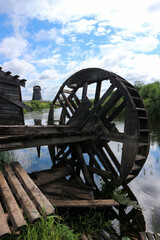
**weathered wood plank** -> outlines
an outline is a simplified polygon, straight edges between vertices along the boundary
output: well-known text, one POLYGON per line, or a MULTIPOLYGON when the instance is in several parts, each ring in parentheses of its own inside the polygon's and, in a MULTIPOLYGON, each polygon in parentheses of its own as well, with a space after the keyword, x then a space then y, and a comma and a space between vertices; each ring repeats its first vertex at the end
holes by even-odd
POLYGON ((67 197, 70 199, 86 199, 90 200, 93 199, 93 189, 88 186, 88 185, 77 182, 71 180, 67 180, 63 179, 65 180, 59 180, 40 187, 41 191, 45 194, 55 195, 59 195, 63 197, 67 197))
POLYGON ((22 121, 23 118, 22 118, 21 114, 17 115, 19 114, 14 114, 13 112, 12 116, 9 112, 9 114, 4 111, 4 113, 0 114, 0 123, 2 119, 6 120, 6 122, 9 118, 10 119, 14 122, 13 123, 16 121, 22 121))
POLYGON ((0 237, 8 234, 11 234, 10 228, 9 228, 5 214, 2 207, 1 202, 0 203, 0 237))
POLYGON ((24 211, 30 221, 31 222, 32 222, 41 217, 41 216, 33 203, 25 191, 21 184, 8 164, 4 164, 3 166, 5 171, 5 173, 7 177, 8 182, 9 182, 13 192, 14 192, 24 211))
POLYGON ((44 195, 42 193, 39 189, 31 179, 25 171, 18 162, 14 162, 12 165, 14 169, 14 171, 18 177, 23 186, 28 194, 34 201, 37 207, 43 216, 45 214, 48 215, 53 214, 54 212, 54 208, 44 195))
POLYGON ((76 136, 69 136, 63 137, 65 136, 57 137, 52 137, 48 138, 44 137, 45 138, 40 138, 32 140, 32 138, 29 140, 24 140, 23 137, 21 141, 20 138, 18 142, 18 139, 16 142, 15 140, 12 142, 2 143, 2 141, 1 140, 0 146, 0 150, 6 150, 19 149, 33 147, 40 146, 53 145, 71 143, 82 142, 87 140, 91 140, 95 138, 93 135, 83 134, 83 133, 76 136))
POLYGON ((32 173, 33 180, 38 187, 45 184, 52 182, 65 177, 72 174, 73 172, 73 167, 62 167, 64 168, 59 168, 47 171, 47 170, 36 172, 32 173), (38 179, 34 179, 35 176, 38 179))
POLYGON ((63 200, 65 201, 61 200, 55 201, 52 199, 52 201, 50 200, 52 204, 56 207, 106 207, 115 206, 119 206, 119 202, 118 204, 115 200, 111 199, 106 199, 90 200, 63 200))
POLYGON ((29 111, 32 111, 32 108, 28 106, 20 101, 12 97, 11 96, 11 95, 4 93, 1 91, 0 92, 0 97, 5 98, 3 99, 7 100, 12 103, 22 108, 24 108, 29 111))
POLYGON ((13 91, 13 93, 19 93, 19 86, 13 85, 8 84, 3 82, 3 84, 0 80, 0 87, 1 91, 3 91, 7 93, 8 92, 13 91))
POLYGON ((9 126, 5 125, 6 126, 0 125, 0 135, 25 135, 29 134, 38 135, 43 135, 63 133, 75 133, 79 130, 77 128, 73 126, 64 125, 58 126, 60 125, 46 125, 48 126, 42 125, 21 125, 23 126, 15 125, 12 126, 8 125, 9 126))
POLYGON ((16 230, 25 225, 26 225, 26 223, 24 219, 20 209, 6 181, 1 171, 0 172, 0 192, 2 197, 3 203, 4 203, 6 208, 9 215, 9 217, 15 230, 16 230))

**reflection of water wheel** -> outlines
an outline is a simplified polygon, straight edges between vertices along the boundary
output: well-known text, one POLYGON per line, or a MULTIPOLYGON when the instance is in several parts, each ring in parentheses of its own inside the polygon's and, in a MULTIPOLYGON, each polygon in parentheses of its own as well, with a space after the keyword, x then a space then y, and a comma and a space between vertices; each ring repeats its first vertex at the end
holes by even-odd
POLYGON ((145 162, 149 149, 149 134, 147 113, 141 98, 138 92, 131 84, 121 77, 113 73, 97 68, 91 68, 82 70, 74 74, 66 80, 59 90, 52 104, 49 115, 48 124, 56 124, 57 121, 59 125, 72 125, 77 127, 77 131, 93 133, 96 138, 71 144, 64 144, 56 146, 49 146, 49 149, 53 163, 65 162, 75 166, 77 174, 83 173, 86 183, 93 184, 95 174, 101 176, 105 182, 114 187, 123 183, 127 183, 137 176, 145 162), (118 129, 115 119, 120 115, 124 115, 123 122, 123 129, 118 129), (61 111, 59 119, 55 119, 54 106, 61 106, 61 111), (111 142, 117 142, 121 148, 121 153, 116 154, 114 149, 116 145, 111 142))

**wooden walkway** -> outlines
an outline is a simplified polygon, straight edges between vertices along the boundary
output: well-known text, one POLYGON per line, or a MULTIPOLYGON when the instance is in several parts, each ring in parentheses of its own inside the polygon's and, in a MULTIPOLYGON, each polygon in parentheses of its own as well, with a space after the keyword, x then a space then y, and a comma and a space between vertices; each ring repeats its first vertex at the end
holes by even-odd
POLYGON ((54 208, 52 205, 42 193, 39 189, 34 183, 18 162, 12 164, 12 168, 8 164, 4 164, 4 173, 0 172, 0 237, 4 235, 9 234, 20 229, 27 224, 23 216, 27 216, 29 221, 32 223, 39 218, 44 215, 49 215, 54 213, 54 208), (9 226, 9 222, 11 223, 9 226))

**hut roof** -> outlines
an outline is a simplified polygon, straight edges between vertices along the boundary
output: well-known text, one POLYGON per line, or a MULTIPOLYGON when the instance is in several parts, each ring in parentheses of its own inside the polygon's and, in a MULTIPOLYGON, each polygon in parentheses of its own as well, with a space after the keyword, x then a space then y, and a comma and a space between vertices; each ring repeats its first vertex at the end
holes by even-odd
POLYGON ((8 83, 10 85, 14 85, 21 86, 25 87, 25 84, 26 80, 24 79, 18 79, 19 77, 18 75, 12 76, 10 71, 4 72, 3 70, 2 72, 2 67, 0 67, 0 82, 3 83, 8 83))

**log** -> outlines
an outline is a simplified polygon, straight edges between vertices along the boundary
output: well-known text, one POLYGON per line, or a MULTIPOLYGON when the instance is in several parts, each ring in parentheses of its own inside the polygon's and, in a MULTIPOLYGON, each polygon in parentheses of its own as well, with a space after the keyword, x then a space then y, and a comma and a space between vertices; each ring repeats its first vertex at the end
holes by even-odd
POLYGON ((119 203, 112 199, 106 199, 90 200, 59 200, 57 201, 53 199, 51 200, 50 198, 50 202, 56 207, 108 207, 119 206, 119 203))
POLYGON ((24 219, 20 209, 6 181, 1 171, 0 172, 0 191, 2 198, 4 204, 6 208, 9 215, 9 217, 15 230, 17 230, 21 227, 26 225, 26 221, 24 219))
POLYGON ((38 179, 33 179, 33 180, 38 187, 45 184, 55 181, 59 179, 64 178, 67 176, 72 174, 73 172, 73 167, 65 167, 61 168, 53 169, 54 170, 47 172, 48 171, 44 171, 36 172, 32 173, 33 178, 34 176, 38 179))
POLYGON ((54 213, 54 208, 44 195, 42 193, 39 189, 31 179, 26 172, 17 161, 12 164, 14 171, 18 177, 23 186, 28 194, 34 201, 37 208, 38 208, 42 215, 49 215, 54 213))
POLYGON ((0 237, 8 234, 11 234, 10 228, 9 228, 5 214, 2 207, 1 202, 0 203, 0 237))
POLYGON ((54 182, 40 187, 41 191, 45 194, 56 195, 60 195, 62 198, 63 200, 63 197, 71 199, 86 199, 90 200, 93 199, 93 189, 92 189, 87 186, 83 184, 72 182, 74 181, 64 180, 54 182))
POLYGON ((8 164, 4 164, 3 166, 5 171, 5 173, 7 177, 8 182, 9 182, 11 187, 17 198, 20 203, 20 204, 28 218, 30 222, 32 222, 41 217, 41 216, 33 203, 25 191, 21 184, 8 164))

